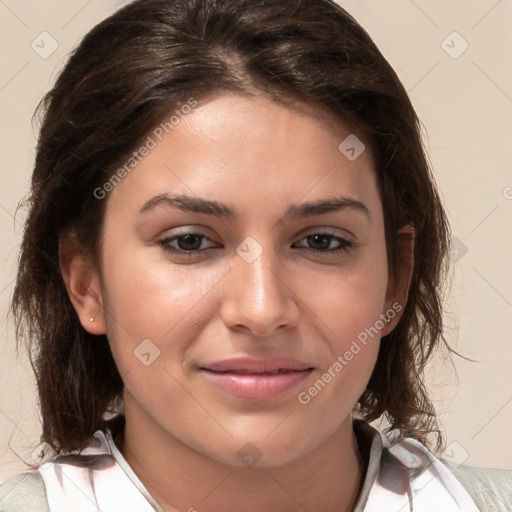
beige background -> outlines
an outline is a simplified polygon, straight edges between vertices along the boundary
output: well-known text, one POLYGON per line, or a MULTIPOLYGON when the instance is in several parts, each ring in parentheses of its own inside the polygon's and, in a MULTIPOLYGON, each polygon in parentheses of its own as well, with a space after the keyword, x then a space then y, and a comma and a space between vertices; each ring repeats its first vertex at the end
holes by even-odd
MULTIPOLYGON (((454 359, 457 376, 440 359, 428 369, 430 385, 449 445, 445 456, 455 463, 512 468, 512 373, 512 275, 510 262, 512 251, 511 217, 512 213, 512 98, 511 37, 512 2, 508 0, 367 0, 347 0, 342 3, 368 31, 401 77, 425 126, 425 139, 441 192, 451 219, 454 237, 454 280, 447 306, 447 337, 461 354, 478 362, 454 359)), ((6 320, 7 306, 12 290, 23 216, 12 218, 18 202, 26 192, 34 157, 35 131, 30 120, 38 101, 51 84, 69 52, 86 31, 124 2, 109 0, 0 0, 0 139, 1 149, 0 186, 0 314, 2 328, 0 338, 0 483, 25 467, 19 458, 28 460, 38 441, 40 427, 32 373, 24 352, 16 359, 12 324, 6 320)))

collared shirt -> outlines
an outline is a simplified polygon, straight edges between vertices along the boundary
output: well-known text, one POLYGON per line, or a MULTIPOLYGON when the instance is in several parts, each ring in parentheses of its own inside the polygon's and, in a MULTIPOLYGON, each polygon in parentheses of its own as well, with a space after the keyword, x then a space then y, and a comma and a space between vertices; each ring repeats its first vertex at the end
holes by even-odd
MULTIPOLYGON (((15 477, 0 487, 0 512, 10 512, 26 510, 33 512, 165 512, 144 486, 114 443, 116 433, 107 428, 95 432, 88 446, 80 452, 50 458, 38 467, 15 477), (28 492, 32 492, 32 496, 24 496, 28 492), (24 476, 25 484, 20 484, 24 476)), ((503 511, 512 510, 512 500, 508 501, 512 493, 512 471, 492 470, 486 471, 501 471, 500 478, 509 489, 498 489, 497 495, 496 508, 478 508, 469 493, 441 461, 432 455, 424 445, 412 439, 405 439, 393 445, 387 437, 364 421, 354 420, 354 430, 367 470, 354 512, 431 512, 436 509, 445 512, 477 512, 481 510, 503 511)))

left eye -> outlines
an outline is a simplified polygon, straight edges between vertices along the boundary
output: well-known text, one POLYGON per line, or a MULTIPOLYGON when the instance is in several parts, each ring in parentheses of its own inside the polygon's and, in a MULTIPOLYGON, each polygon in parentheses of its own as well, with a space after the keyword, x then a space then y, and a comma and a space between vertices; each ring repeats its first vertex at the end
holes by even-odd
POLYGON ((306 240, 308 244, 318 246, 311 249, 316 253, 323 253, 332 254, 350 250, 354 248, 355 244, 347 239, 333 235, 329 233, 316 233, 308 235, 300 240, 306 240), (334 248, 330 247, 333 240, 338 244, 334 248))

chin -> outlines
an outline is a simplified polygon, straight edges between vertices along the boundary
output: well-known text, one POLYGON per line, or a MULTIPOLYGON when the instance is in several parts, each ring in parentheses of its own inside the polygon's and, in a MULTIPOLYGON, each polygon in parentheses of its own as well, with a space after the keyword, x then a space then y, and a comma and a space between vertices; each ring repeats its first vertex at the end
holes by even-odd
MULTIPOLYGON (((252 435, 247 435, 247 431, 242 435, 234 435, 222 443, 215 442, 212 446, 207 448, 203 453, 227 466, 255 468, 283 466, 294 462, 306 456, 322 443, 322 439, 311 436, 304 437, 307 433, 303 428, 294 430, 284 429, 279 433, 274 424, 272 428, 261 430, 262 434, 252 435), (273 427, 275 431, 271 432, 273 427)), ((259 432, 255 429, 250 430, 254 432, 259 432)))

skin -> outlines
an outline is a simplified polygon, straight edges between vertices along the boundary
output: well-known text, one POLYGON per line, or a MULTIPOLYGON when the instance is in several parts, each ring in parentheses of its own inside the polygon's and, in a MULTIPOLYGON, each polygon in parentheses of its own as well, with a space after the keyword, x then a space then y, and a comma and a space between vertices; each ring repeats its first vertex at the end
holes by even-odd
MULTIPOLYGON (((71 242, 61 244, 61 263, 71 299, 83 325, 90 333, 107 335, 125 387, 126 430, 116 443, 148 491, 167 511, 196 509, 200 511, 349 511, 354 506, 365 468, 357 456, 350 413, 364 390, 376 361, 381 336, 371 340, 306 406, 298 402, 298 394, 312 386, 365 329, 372 326, 394 302, 405 300, 407 277, 394 286, 388 276, 382 205, 369 149, 351 162, 337 149, 342 140, 355 131, 318 110, 302 105, 296 110, 261 96, 250 97, 224 92, 202 101, 108 195, 101 251, 101 269, 94 269, 86 253, 71 242), (315 368, 305 381, 285 394, 269 400, 250 400, 234 397, 209 383, 198 369, 202 364, 239 355, 293 357, 315 368), (239 214, 234 218, 184 211, 163 203, 139 213, 150 199, 165 194, 184 194, 224 203, 239 214), (290 206, 341 196, 362 203, 367 209, 347 207, 311 216, 290 219, 284 215, 290 206), (248 237, 254 238, 263 252, 249 264, 235 250, 248 237), (133 354, 142 341, 148 339, 161 351, 148 366, 133 354), (245 467, 236 453, 250 441, 262 456, 253 467, 245 467), (166 252, 160 241, 176 249, 197 246, 203 251, 191 257, 166 252), (337 254, 327 252, 341 244, 338 236, 354 246, 337 254), (186 244, 183 239, 168 239, 188 233, 205 235, 186 244), (333 236, 319 240, 307 236, 326 232, 333 236)), ((381 335, 391 332, 399 318, 399 313, 382 330, 381 335)))

